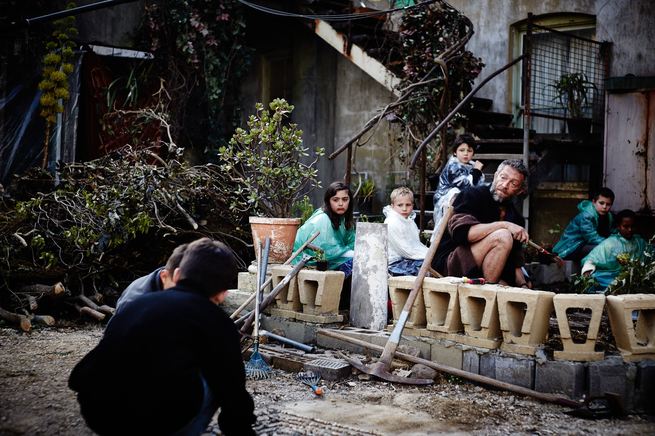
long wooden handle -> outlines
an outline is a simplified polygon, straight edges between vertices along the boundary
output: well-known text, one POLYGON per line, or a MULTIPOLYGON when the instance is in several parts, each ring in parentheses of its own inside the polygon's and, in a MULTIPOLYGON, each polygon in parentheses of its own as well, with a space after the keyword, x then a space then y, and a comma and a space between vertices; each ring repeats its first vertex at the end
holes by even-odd
POLYGON ((453 213, 454 209, 451 203, 448 207, 432 241, 418 274, 416 278, 397 322, 386 344, 383 352, 378 362, 382 363, 389 368, 399 342, 403 330, 419 291, 421 289, 423 281, 429 270, 434 256, 440 243, 449 220, 453 213))

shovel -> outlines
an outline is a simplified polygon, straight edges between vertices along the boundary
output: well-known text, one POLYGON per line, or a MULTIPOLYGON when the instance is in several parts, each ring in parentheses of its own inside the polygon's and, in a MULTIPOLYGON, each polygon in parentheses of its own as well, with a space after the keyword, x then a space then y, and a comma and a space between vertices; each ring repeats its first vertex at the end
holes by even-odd
POLYGON ((401 377, 390 372, 390 367, 401 337, 401 335, 419 291, 421 290, 423 281, 429 269, 433 258, 439 245, 448 222, 453 213, 453 207, 451 204, 447 209, 431 244, 401 313, 397 322, 385 346, 381 356, 378 361, 368 366, 356 359, 342 355, 351 365, 362 372, 390 382, 405 384, 410 384, 425 385, 434 383, 432 379, 424 379, 401 377))

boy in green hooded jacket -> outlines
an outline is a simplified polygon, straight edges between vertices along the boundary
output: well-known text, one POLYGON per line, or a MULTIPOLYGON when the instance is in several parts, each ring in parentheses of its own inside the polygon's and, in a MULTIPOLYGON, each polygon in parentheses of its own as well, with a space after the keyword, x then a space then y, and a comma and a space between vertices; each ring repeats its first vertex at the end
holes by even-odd
POLYGON ((615 196, 611 189, 604 187, 595 193, 593 199, 581 201, 578 205, 579 212, 569 223, 560 239, 554 247, 553 252, 563 259, 580 262, 592 249, 610 235, 613 227, 613 218, 610 212, 615 196))

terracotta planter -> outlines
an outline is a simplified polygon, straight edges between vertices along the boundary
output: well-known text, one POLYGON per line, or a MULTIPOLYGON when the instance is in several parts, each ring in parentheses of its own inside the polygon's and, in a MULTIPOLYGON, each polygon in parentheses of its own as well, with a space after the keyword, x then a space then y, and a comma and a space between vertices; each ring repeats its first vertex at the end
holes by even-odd
POLYGON ((255 244, 258 239, 263 246, 264 241, 267 236, 271 238, 271 243, 269 255, 269 263, 283 263, 292 255, 295 237, 301 221, 299 218, 279 218, 249 217, 253 240, 255 244))

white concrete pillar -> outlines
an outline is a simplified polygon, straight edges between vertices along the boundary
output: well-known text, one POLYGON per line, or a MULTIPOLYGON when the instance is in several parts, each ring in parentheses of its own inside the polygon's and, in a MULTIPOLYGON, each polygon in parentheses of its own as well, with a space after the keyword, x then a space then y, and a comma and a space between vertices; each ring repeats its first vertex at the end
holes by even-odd
POLYGON ((387 237, 387 228, 386 224, 359 222, 356 227, 355 255, 353 262, 353 267, 350 308, 350 322, 351 326, 377 330, 383 330, 387 322, 387 305, 388 295, 387 280, 388 276, 387 267, 388 252, 387 237))

